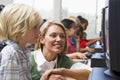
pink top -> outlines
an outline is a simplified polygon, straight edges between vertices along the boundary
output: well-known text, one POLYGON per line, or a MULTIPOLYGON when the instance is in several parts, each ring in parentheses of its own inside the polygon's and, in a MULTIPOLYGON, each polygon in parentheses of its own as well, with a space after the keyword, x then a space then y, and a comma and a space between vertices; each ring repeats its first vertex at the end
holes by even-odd
POLYGON ((68 49, 67 54, 70 54, 76 51, 74 47, 74 43, 68 38, 67 39, 67 45, 68 49))

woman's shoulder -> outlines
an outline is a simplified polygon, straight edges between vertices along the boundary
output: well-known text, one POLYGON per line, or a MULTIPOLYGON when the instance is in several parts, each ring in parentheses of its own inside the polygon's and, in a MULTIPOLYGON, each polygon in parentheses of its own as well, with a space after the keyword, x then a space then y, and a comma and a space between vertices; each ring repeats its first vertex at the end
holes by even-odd
POLYGON ((30 54, 30 58, 29 56, 30 60, 32 60, 33 61, 36 57, 42 54, 41 49, 37 49, 39 50, 32 51, 30 54))
POLYGON ((39 50, 35 50, 30 53, 32 55, 34 55, 38 53, 41 53, 41 49, 37 49, 39 50))
POLYGON ((58 58, 66 58, 64 59, 69 58, 68 56, 64 55, 58 55, 58 58))
POLYGON ((71 60, 68 56, 64 55, 59 55, 58 58, 58 65, 59 67, 70 68, 74 63, 75 62, 71 60))
POLYGON ((71 61, 72 61, 72 59, 65 55, 60 55, 59 54, 58 59, 66 62, 71 61))

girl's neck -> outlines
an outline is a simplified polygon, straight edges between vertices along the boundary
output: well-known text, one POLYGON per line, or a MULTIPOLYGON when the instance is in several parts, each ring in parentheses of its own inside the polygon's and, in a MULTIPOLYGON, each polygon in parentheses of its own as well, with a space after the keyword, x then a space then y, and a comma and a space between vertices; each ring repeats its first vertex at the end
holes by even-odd
POLYGON ((67 30, 67 38, 70 38, 69 33, 67 30))

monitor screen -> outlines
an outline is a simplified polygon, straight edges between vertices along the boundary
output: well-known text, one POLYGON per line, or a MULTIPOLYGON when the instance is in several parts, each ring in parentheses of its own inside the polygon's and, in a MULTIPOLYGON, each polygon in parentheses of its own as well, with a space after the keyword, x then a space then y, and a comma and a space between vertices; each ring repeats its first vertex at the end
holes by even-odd
POLYGON ((108 69, 108 73, 106 70, 105 73, 106 74, 113 77, 113 75, 114 73, 114 76, 115 74, 114 78, 116 78, 115 76, 117 76, 120 80, 120 76, 119 78, 120 74, 120 34, 119 36, 120 32, 120 19, 119 21, 120 17, 120 8, 119 10, 120 4, 120 0, 106 0, 109 1, 108 6, 105 8, 103 10, 104 14, 103 12, 104 17, 103 15, 103 21, 102 21, 104 25, 102 29, 103 31, 103 44, 104 46, 102 47, 105 47, 105 52, 104 50, 106 57, 106 62, 108 69))

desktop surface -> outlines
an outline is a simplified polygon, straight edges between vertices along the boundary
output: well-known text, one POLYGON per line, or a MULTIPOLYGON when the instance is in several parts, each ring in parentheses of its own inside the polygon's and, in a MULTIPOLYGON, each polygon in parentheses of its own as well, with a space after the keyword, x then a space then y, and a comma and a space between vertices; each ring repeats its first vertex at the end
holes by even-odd
POLYGON ((119 79, 114 79, 109 77, 105 75, 104 71, 108 70, 106 69, 108 68, 96 67, 94 68, 92 68, 92 72, 90 73, 89 78, 88 80, 117 80, 119 79))

